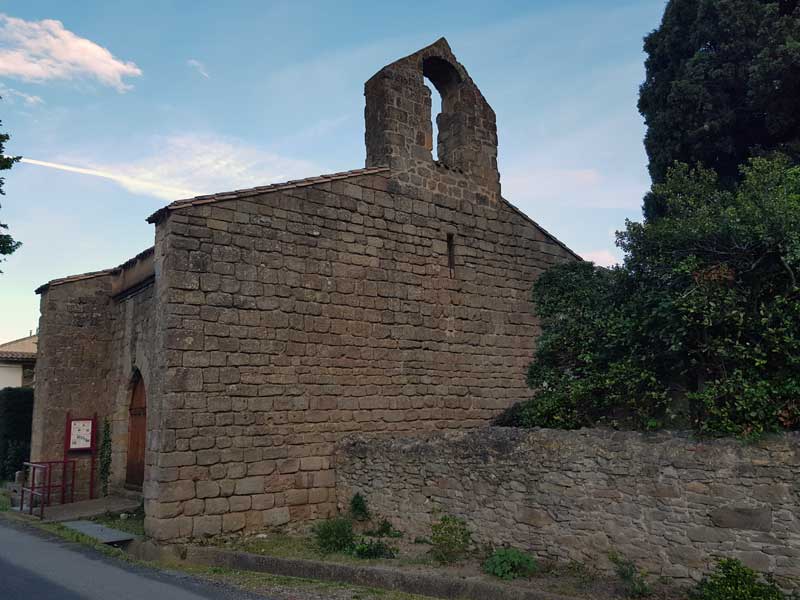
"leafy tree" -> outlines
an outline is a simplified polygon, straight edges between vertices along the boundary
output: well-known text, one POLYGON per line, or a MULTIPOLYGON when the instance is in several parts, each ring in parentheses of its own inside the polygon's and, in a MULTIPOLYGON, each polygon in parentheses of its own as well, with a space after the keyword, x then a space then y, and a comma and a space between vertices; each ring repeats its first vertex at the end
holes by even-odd
MULTIPOLYGON (((740 177, 739 167, 752 156, 766 156, 777 150, 795 162, 800 161, 800 9, 798 0, 669 0, 660 26, 645 38, 646 78, 640 89, 639 109, 647 125, 645 144, 649 159, 649 170, 654 183, 664 183, 668 169, 677 161, 693 165, 698 163, 717 172, 722 185, 731 188, 740 177)), ((654 194, 648 194, 645 200, 645 217, 660 217, 665 208, 654 194)))
POLYGON ((618 233, 618 244, 625 252, 624 265, 608 270, 586 263, 568 264, 547 271, 534 286, 534 299, 544 330, 527 380, 537 393, 534 399, 515 408, 503 418, 505 422, 524 425, 573 428, 603 424, 621 427, 652 428, 690 423, 700 433, 751 436, 800 426, 800 171, 787 158, 757 158, 741 171, 743 179, 731 189, 721 184, 713 171, 679 165, 669 172, 665 182, 654 186, 653 194, 668 208, 663 217, 643 223, 628 222, 625 231, 618 233))
MULTIPOLYGON (((5 256, 10 255, 20 247, 21 243, 14 240, 11 235, 2 231, 8 229, 7 224, 0 222, 0 260, 5 256)), ((6 170, 11 168, 15 162, 19 161, 21 157, 12 157, 6 156, 4 150, 5 144, 10 138, 9 134, 0 133, 0 170, 6 170)), ((3 186, 4 178, 0 176, 0 195, 4 195, 3 186)), ((0 126, 3 124, 0 120, 0 126)))
POLYGON ((585 264, 561 265, 538 278, 533 294, 543 331, 527 380, 537 396, 502 415, 500 423, 571 428, 604 424, 619 427, 648 428, 690 425, 701 433, 748 436, 800 426, 800 166, 800 0, 669 0, 660 26, 645 39, 647 78, 641 88, 639 108, 648 126, 645 142, 653 185, 644 202, 645 223, 628 222, 616 241, 625 253, 624 265, 608 270, 585 264))

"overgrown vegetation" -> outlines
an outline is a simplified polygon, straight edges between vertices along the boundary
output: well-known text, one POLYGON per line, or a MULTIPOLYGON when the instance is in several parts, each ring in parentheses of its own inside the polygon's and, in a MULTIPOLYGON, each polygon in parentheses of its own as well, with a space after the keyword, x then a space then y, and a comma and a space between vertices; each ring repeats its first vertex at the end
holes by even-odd
POLYGON ((506 580, 510 580, 533 576, 538 570, 538 565, 536 561, 533 557, 526 553, 514 548, 502 548, 494 551, 488 559, 484 562, 483 567, 484 572, 493 576, 506 580))
POLYGON ((372 537, 382 537, 399 538, 403 536, 402 532, 394 528, 394 527, 387 519, 383 519, 376 528, 364 531, 364 535, 372 537))
POLYGON ((614 567, 615 572, 620 579, 622 583, 626 596, 630 598, 642 598, 652 595, 652 589, 647 580, 647 572, 638 569, 633 561, 627 559, 616 553, 611 553, 609 557, 614 567))
POLYGON ((350 554, 358 558, 365 559, 394 558, 397 554, 397 549, 381 539, 367 539, 372 538, 401 537, 402 533, 396 530, 388 520, 384 519, 373 529, 362 530, 372 516, 365 498, 361 493, 355 493, 351 499, 348 516, 341 516, 318 523, 313 529, 317 547, 322 553, 339 553, 350 554), (366 537, 357 537, 354 528, 354 521, 363 523, 358 527, 366 537))
MULTIPOLYGON (((715 171, 726 189, 740 179, 739 167, 751 158, 778 151, 790 157, 795 164, 800 160, 800 31, 800 13, 797 0, 672 0, 667 3, 661 25, 645 38, 646 78, 640 90, 639 108, 647 125, 645 140, 650 172, 654 183, 663 183, 675 161, 691 165, 700 164, 715 171)), ((656 194, 645 198, 645 216, 650 219, 660 216, 667 208, 656 194)))
POLYGON ((721 188, 713 171, 677 166, 655 191, 671 207, 668 214, 652 222, 630 223, 617 237, 626 254, 624 266, 605 270, 584 262, 553 268, 536 281, 534 298, 544 331, 527 378, 537 397, 505 415, 504 422, 518 425, 570 428, 600 425, 645 429, 689 425, 704 434, 751 436, 798 427, 800 420, 800 168, 777 158, 753 160, 743 171, 744 179, 732 192, 721 188))
POLYGON ((441 563, 446 564, 455 562, 466 556, 471 542, 471 537, 464 520, 446 514, 437 522, 432 525, 431 544, 431 553, 434 559, 441 563))
POLYGON ((381 539, 375 539, 361 538, 353 547, 353 553, 356 557, 364 559, 395 558, 397 554, 396 549, 381 539))
POLYGON ((338 552, 347 553, 353 548, 355 541, 355 535, 352 522, 349 518, 339 516, 318 523, 314 526, 313 531, 317 545, 321 552, 326 553, 333 553, 338 552))
POLYGON ((23 464, 29 457, 30 449, 33 403, 33 389, 24 387, 16 388, 8 388, 0 389, 0 480, 14 478, 15 472, 23 468, 23 464))
POLYGON ((690 594, 691 600, 783 600, 798 597, 785 595, 774 582, 763 579, 757 572, 743 565, 740 561, 733 559, 723 559, 718 562, 715 571, 703 580, 690 594))
POLYGON ((370 519, 370 512, 365 497, 360 493, 355 493, 351 499, 350 504, 350 516, 357 521, 366 521, 370 519))
POLYGON ((797 0, 669 0, 660 27, 645 39, 647 78, 642 86, 639 107, 648 125, 646 141, 653 186, 644 201, 645 222, 627 222, 616 243, 625 253, 623 265, 608 270, 584 263, 558 266, 538 279, 532 295, 544 330, 527 378, 537 397, 502 416, 501 424, 570 428, 601 425, 641 429, 692 427, 701 434, 749 436, 800 428, 800 147, 800 8, 797 0))

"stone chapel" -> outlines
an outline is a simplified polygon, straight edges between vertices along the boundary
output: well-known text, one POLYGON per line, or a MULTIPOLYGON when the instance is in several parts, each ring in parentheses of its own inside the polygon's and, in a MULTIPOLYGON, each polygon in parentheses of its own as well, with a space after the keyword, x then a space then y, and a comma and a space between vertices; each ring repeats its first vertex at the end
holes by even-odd
MULTIPOLYGON (((553 264, 581 259, 502 197, 497 161, 497 131, 494 111, 443 39, 382 69, 365 83, 366 165, 362 169, 176 201, 150 215, 155 245, 118 267, 54 280, 40 287, 41 304, 32 449, 33 461, 61 460, 65 446, 65 416, 97 416, 95 436, 107 420, 112 432, 111 490, 142 490, 148 535, 165 542, 309 521, 336 512, 335 444, 350 433, 392 434, 484 425, 505 408, 529 396, 524 374, 534 352, 538 329, 529 296, 536 277, 553 264), (443 107, 436 119, 438 161, 432 158, 431 94, 425 78, 440 92, 443 107)), ((78 479, 92 476, 82 465, 78 479)))

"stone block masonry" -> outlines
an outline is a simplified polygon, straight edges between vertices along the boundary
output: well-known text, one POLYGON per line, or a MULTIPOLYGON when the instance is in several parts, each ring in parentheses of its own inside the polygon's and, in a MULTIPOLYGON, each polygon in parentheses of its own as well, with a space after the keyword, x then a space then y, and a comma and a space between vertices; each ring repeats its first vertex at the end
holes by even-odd
MULTIPOLYGON (((98 415, 98 444, 104 419, 109 420, 112 432, 112 475, 110 481, 112 490, 124 486, 128 444, 130 386, 135 374, 139 374, 154 387, 154 333, 157 329, 152 286, 152 250, 148 250, 118 268, 53 281, 36 290, 41 294, 38 353, 37 357, 31 456, 32 461, 55 461, 63 459, 66 413, 82 418, 98 415), (137 285, 121 289, 120 284, 138 269, 147 271, 133 280, 137 285)), ((76 500, 87 499, 89 492, 90 460, 86 453, 74 452, 68 457, 77 461, 76 500)), ((60 483, 60 469, 54 468, 53 483, 60 483)), ((61 492, 52 494, 57 500, 61 492)))
POLYGON ((597 430, 565 431, 500 428, 491 427, 459 432, 435 432, 397 438, 361 436, 350 437, 337 445, 336 464, 339 505, 344 507, 355 492, 363 493, 374 512, 386 517, 409 536, 430 536, 430 524, 446 513, 466 519, 476 541, 497 546, 508 545, 528 550, 542 558, 560 562, 577 561, 609 570, 608 552, 615 550, 653 574, 684 581, 695 580, 711 569, 717 557, 732 557, 792 585, 800 584, 800 434, 788 434, 748 446, 738 441, 697 441, 674 433, 646 434, 597 430))
POLYGON ((335 441, 352 432, 404 432, 483 425, 505 407, 528 396, 523 379, 538 329, 529 304, 530 284, 546 266, 572 257, 506 204, 476 205, 468 198, 447 196, 407 197, 390 191, 395 183, 389 172, 384 170, 343 180, 279 190, 218 204, 189 206, 173 212, 158 227, 164 236, 155 253, 165 256, 159 282, 165 294, 165 373, 159 448, 145 491, 148 532, 158 539, 169 540, 274 526, 331 516, 337 510, 333 453, 335 441), (448 232, 455 232, 455 265, 448 266, 448 232))
POLYGON ((37 395, 37 444, 64 439, 54 408, 92 404, 102 416, 115 415, 114 481, 143 477, 146 533, 163 542, 301 523, 329 516, 336 511, 335 443, 352 433, 400 433, 477 427, 529 394, 523 379, 540 331, 530 300, 531 285, 547 267, 580 258, 505 200, 501 195, 495 114, 443 39, 382 69, 365 84, 366 168, 173 202, 149 217, 156 229, 153 251, 116 269, 58 280, 42 287, 42 328, 48 339, 39 342, 48 354, 36 376, 46 383, 37 395), (432 160, 431 100, 425 77, 443 94, 442 113, 437 117, 439 161, 432 160), (99 307, 88 320, 77 313, 62 323, 60 311, 82 310, 84 293, 99 307), (92 360, 71 370, 64 351, 92 360), (143 428, 142 399, 146 397, 146 432, 143 428), (73 391, 61 399, 62 387, 73 391))

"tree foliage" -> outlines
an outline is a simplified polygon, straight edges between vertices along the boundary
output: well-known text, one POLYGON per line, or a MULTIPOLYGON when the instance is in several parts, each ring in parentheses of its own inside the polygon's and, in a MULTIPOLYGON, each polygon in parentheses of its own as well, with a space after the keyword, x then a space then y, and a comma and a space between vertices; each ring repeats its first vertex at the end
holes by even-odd
MULTIPOLYGON (((8 228, 7 224, 0 222, 0 260, 5 256, 9 255, 18 249, 21 243, 13 239, 11 235, 5 232, 8 228)), ((21 157, 10 157, 5 155, 5 145, 11 137, 5 133, 0 133, 0 171, 10 169, 21 157)), ((0 195, 4 195, 3 185, 4 183, 4 178, 0 176, 0 195)), ((0 120, 0 127, 2 123, 0 120)))
POLYGON ((15 472, 22 469, 24 461, 28 460, 30 447, 33 406, 33 389, 24 387, 6 387, 0 391, 0 480, 13 479, 15 472))
POLYGON ((514 408, 503 421, 520 425, 571 428, 603 424, 621 427, 652 428, 690 424, 701 433, 748 436, 800 427, 800 169, 784 158, 757 158, 742 170, 742 180, 731 189, 721 184, 713 171, 679 165, 670 171, 664 183, 654 185, 654 194, 669 208, 664 217, 643 223, 628 222, 617 243, 625 252, 624 265, 607 270, 588 263, 567 264, 547 271, 536 283, 533 294, 543 331, 527 382, 537 392, 534 399, 514 408))
MULTIPOLYGON (((645 38, 646 78, 640 90, 639 109, 647 124, 645 144, 649 159, 649 170, 654 183, 663 183, 669 168, 677 161, 691 165, 700 164, 717 172, 723 185, 730 187, 740 178, 739 167, 751 157, 768 155, 776 150, 797 162, 800 157, 800 9, 798 0, 669 0, 660 27, 645 38)), ((645 217, 659 217, 665 208, 654 194, 645 197, 645 217)))

